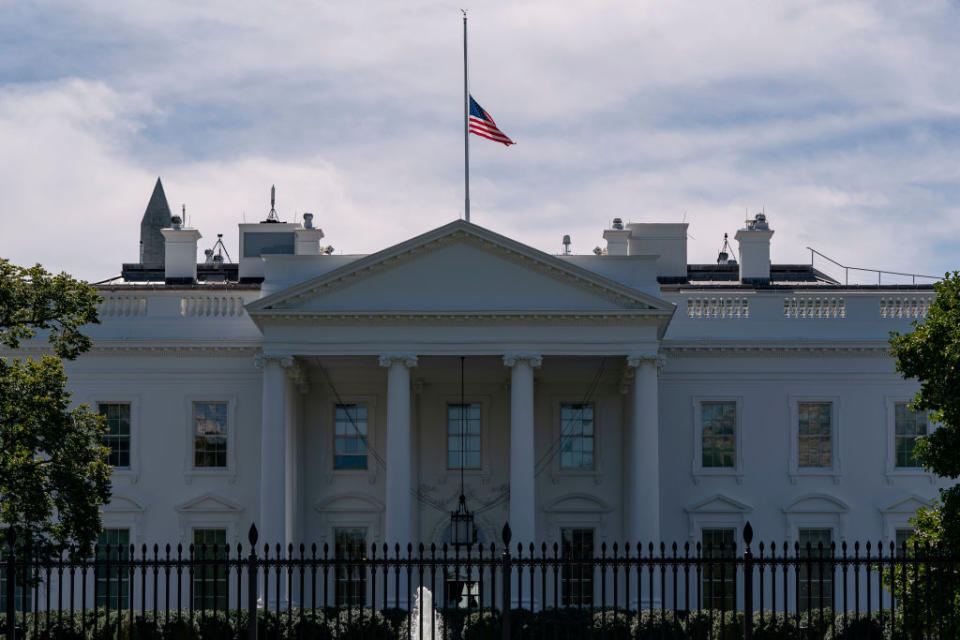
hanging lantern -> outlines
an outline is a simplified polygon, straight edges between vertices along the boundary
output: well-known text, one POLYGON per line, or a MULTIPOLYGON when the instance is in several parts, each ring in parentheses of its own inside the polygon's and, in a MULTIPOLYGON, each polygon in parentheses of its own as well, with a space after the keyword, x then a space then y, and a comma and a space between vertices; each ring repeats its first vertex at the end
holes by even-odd
POLYGON ((451 512, 451 541, 454 546, 466 545, 473 544, 476 540, 476 531, 473 514, 467 510, 465 496, 461 493, 457 510, 451 512))

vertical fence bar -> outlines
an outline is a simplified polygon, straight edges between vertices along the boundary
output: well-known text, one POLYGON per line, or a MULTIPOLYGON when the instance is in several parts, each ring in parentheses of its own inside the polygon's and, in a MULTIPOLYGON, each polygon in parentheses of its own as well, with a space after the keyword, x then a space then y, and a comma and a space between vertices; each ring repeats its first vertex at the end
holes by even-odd
POLYGON ((752 640, 753 636, 753 554, 751 548, 751 544, 753 537, 752 525, 748 521, 745 525, 743 532, 743 539, 745 544, 743 561, 744 579, 744 636, 745 640, 752 640))
POLYGON ((512 535, 508 522, 502 530, 502 538, 504 546, 501 561, 501 584, 502 602, 501 625, 501 635, 504 640, 511 640, 511 583, 512 577, 510 549, 510 543, 512 535))
MULTIPOLYGON (((248 535, 250 546, 250 551, 247 561, 248 574, 247 587, 248 591, 247 606, 247 640, 257 640, 258 631, 257 608, 257 586, 258 582, 257 570, 258 564, 257 560, 256 545, 259 535, 255 524, 251 524, 248 535)), ((238 556, 238 565, 240 559, 238 556)))
POLYGON ((16 535, 13 525, 7 527, 6 534, 6 576, 7 587, 5 607, 6 615, 6 636, 8 640, 16 640, 15 602, 16 578, 16 554, 15 547, 16 535))

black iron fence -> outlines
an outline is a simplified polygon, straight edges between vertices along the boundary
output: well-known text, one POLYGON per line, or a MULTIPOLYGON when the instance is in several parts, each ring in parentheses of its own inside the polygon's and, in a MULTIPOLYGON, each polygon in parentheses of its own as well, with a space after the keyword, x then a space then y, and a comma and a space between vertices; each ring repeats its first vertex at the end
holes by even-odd
POLYGON ((40 557, 14 545, 9 530, 2 568, 3 627, 9 639, 117 640, 202 639, 295 640, 335 638, 436 639, 445 638, 718 638, 960 638, 960 561, 931 547, 886 544, 797 545, 754 542, 749 523, 743 531, 743 550, 731 545, 603 545, 587 555, 565 545, 514 545, 505 525, 502 544, 374 546, 361 550, 299 545, 258 547, 256 527, 251 527, 248 545, 107 546, 95 550, 93 558, 79 558, 69 549, 55 557, 40 557))

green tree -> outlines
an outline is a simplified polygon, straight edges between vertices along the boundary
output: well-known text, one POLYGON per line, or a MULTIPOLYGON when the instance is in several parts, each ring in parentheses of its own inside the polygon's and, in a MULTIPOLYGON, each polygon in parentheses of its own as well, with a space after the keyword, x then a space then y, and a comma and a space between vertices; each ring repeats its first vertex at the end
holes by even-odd
POLYGON ((80 332, 83 325, 99 322, 97 315, 98 294, 92 287, 63 273, 54 276, 38 265, 26 269, 0 258, 0 346, 15 350, 26 340, 46 337, 51 353, 35 358, 0 357, 0 523, 14 526, 19 539, 42 554, 50 553, 61 545, 73 544, 86 553, 101 530, 100 507, 110 498, 110 468, 107 463, 108 449, 101 444, 105 429, 104 420, 85 405, 72 409, 62 359, 73 359, 89 349, 92 341, 80 332))
MULTIPOLYGON (((918 380, 921 386, 912 403, 913 410, 928 412, 938 427, 918 443, 917 454, 924 467, 940 476, 954 480, 960 477, 960 272, 953 272, 934 285, 936 296, 923 322, 914 321, 912 332, 903 334, 892 333, 890 342, 897 369, 905 378, 918 380)), ((934 553, 956 558, 960 553, 960 484, 941 490, 939 503, 919 510, 912 522, 916 530, 910 541, 911 551, 923 556, 934 553)), ((914 580, 909 574, 895 581, 894 589, 905 602, 924 602, 949 618, 960 612, 960 582, 955 568, 936 564, 927 564, 920 567, 919 580, 914 580)), ((937 617, 930 617, 926 622, 933 624, 937 617)))

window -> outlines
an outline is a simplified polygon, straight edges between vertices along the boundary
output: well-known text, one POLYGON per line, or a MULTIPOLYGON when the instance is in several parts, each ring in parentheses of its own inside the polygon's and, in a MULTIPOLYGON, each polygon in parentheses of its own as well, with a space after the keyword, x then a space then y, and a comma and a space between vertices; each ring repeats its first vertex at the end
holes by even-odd
POLYGON ((130 595, 129 568, 114 565, 114 563, 130 560, 129 550, 130 542, 130 536, 129 529, 102 529, 97 544, 96 560, 99 562, 96 571, 96 607, 108 607, 115 610, 128 608, 130 595), (109 570, 106 564, 109 560, 109 570))
POLYGON ((832 440, 832 402, 817 403, 799 402, 798 407, 798 467, 803 468, 832 468, 833 445, 832 440))
POLYGON ((227 452, 228 404, 224 402, 193 402, 194 448, 194 467, 227 468, 227 452))
POLYGON ((913 528, 898 528, 895 532, 895 554, 898 556, 902 556, 906 555, 904 551, 906 547, 907 554, 911 551, 913 546, 909 541, 914 532, 913 528))
POLYGON ((704 565, 701 576, 704 609, 733 610, 736 605, 736 563, 726 561, 736 557, 735 529, 731 528, 702 529, 701 555, 706 560, 721 558, 721 562, 709 562, 704 565))
POLYGON ((909 403, 898 401, 895 405, 895 467, 900 468, 917 468, 922 467, 916 456, 915 449, 918 439, 928 434, 928 423, 927 414, 923 412, 915 412, 909 409, 909 403))
POLYGON ((335 540, 334 549, 334 557, 337 562, 335 569, 336 588, 335 593, 335 604, 339 607, 363 606, 365 602, 366 573, 363 566, 359 564, 351 564, 365 558, 366 544, 366 530, 361 528, 334 528, 334 535, 335 540))
POLYGON ((103 438, 103 444, 110 449, 108 463, 116 468, 130 468, 130 425, 131 407, 129 403, 98 403, 98 412, 105 418, 108 429, 107 433, 103 438))
POLYGON ((825 528, 800 528, 798 534, 800 566, 799 579, 798 605, 800 610, 833 606, 833 569, 831 560, 833 552, 831 548, 832 530, 825 528))
POLYGON ((593 529, 569 528, 562 528, 561 532, 563 565, 561 569, 562 606, 591 607, 593 603, 593 575, 594 533, 593 529))
POLYGON ((561 469, 579 469, 590 470, 594 468, 594 442, 594 404, 562 404, 561 409, 561 446, 560 465, 561 469))
POLYGON ((295 239, 293 233, 281 232, 244 232, 243 237, 243 257, 248 258, 254 258, 269 254, 295 254, 295 239))
POLYGON ((481 469, 481 414, 480 403, 470 404, 448 404, 448 469, 481 469))
POLYGON ((735 402, 702 402, 701 407, 701 435, 702 441, 701 464, 703 468, 734 468, 736 464, 735 456, 736 450, 735 428, 737 419, 735 402))
POLYGON ((195 609, 226 609, 228 598, 228 588, 227 567, 223 561, 228 557, 227 534, 226 529, 193 529, 194 559, 197 563, 193 575, 193 605, 195 609))
MULTIPOLYGON (((14 606, 16 611, 24 612, 28 612, 32 610, 32 590, 24 588, 28 576, 28 572, 25 568, 21 571, 17 571, 16 580, 16 586, 14 596, 14 606)), ((8 583, 6 569, 6 565, 7 549, 4 541, 5 537, 0 539, 0 614, 5 613, 6 600, 8 589, 8 583)), ((23 558, 22 552, 18 548, 18 558, 23 558)))
POLYGON ((334 469, 367 469, 367 450, 368 412, 366 404, 338 404, 335 408, 334 463, 334 469))

